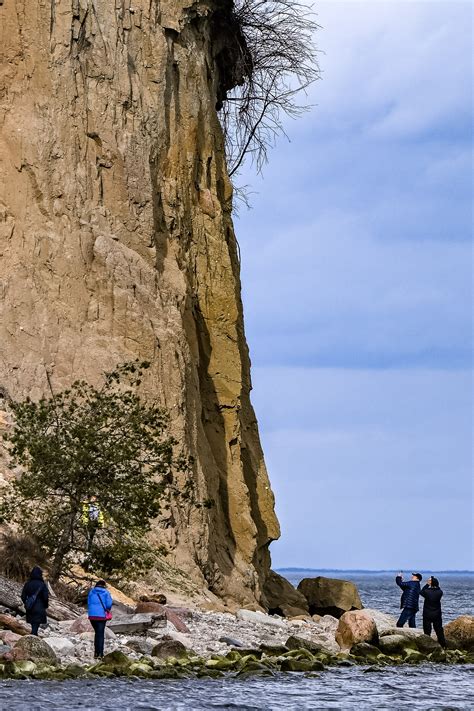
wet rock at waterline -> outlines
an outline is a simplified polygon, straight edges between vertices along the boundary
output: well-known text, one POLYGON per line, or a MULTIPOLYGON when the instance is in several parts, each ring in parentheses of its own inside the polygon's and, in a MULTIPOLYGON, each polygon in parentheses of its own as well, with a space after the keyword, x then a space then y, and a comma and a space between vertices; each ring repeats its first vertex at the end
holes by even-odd
POLYGON ((13 661, 25 660, 34 661, 45 662, 49 664, 57 664, 58 660, 57 656, 53 648, 46 641, 36 636, 28 635, 23 637, 15 643, 9 654, 13 661))
POLYGON ((335 640, 339 645, 343 651, 348 651, 356 644, 362 642, 372 643, 377 644, 379 637, 375 623, 371 617, 362 611, 357 610, 346 612, 340 617, 335 636, 335 640))
POLYGON ((458 649, 474 652, 474 616, 468 615, 462 615, 447 624, 444 628, 446 638, 449 648, 458 649))

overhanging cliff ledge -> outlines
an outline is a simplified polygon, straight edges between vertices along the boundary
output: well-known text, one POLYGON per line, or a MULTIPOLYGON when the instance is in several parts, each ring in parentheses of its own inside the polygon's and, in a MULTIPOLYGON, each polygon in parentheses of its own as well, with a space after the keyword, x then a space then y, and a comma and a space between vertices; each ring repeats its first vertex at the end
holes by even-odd
POLYGON ((170 550, 169 560, 201 587, 240 604, 260 602, 270 563, 268 544, 280 535, 250 396, 250 366, 243 324, 238 255, 231 217, 232 189, 226 170, 223 136, 215 108, 238 76, 242 40, 230 21, 231 1, 131 0, 6 0, 0 7, 0 294, 0 385, 13 397, 47 393, 47 371, 57 389, 80 377, 96 383, 103 371, 136 356, 153 362, 145 389, 171 412, 174 433, 194 457, 194 479, 198 498, 215 502, 211 509, 174 504, 157 524, 157 539, 170 550))

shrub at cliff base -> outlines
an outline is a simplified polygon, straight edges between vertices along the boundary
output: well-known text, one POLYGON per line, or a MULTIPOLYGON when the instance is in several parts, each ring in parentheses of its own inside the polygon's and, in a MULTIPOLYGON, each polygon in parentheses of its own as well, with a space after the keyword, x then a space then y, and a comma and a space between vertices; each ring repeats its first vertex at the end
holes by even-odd
POLYGON ((138 389, 148 363, 131 362, 121 365, 114 371, 104 374, 103 385, 96 387, 78 380, 68 389, 55 393, 51 386, 51 396, 35 402, 29 399, 11 404, 16 426, 6 438, 13 463, 20 466, 23 473, 12 485, 9 495, 5 496, 0 507, 1 521, 16 524, 22 533, 35 536, 52 560, 49 579, 54 583, 70 562, 79 563, 107 574, 128 566, 132 575, 152 564, 153 558, 141 539, 150 528, 150 523, 170 496, 191 497, 191 490, 185 458, 175 456, 176 441, 168 434, 168 415, 158 404, 142 401, 138 389))

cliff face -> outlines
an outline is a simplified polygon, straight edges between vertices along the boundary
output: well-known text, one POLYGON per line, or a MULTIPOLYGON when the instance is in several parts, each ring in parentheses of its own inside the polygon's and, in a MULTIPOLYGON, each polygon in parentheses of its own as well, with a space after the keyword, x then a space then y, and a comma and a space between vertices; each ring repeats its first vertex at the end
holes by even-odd
POLYGON ((249 360, 243 326, 238 254, 231 218, 232 191, 226 171, 222 134, 214 107, 231 75, 235 39, 229 29, 229 0, 0 0, 0 385, 13 397, 47 393, 46 371, 58 390, 80 376, 97 383, 103 370, 137 356, 153 362, 145 390, 170 410, 175 434, 195 458, 194 477, 198 498, 215 500, 210 510, 173 505, 170 514, 157 523, 159 537, 172 551, 172 560, 199 585, 241 603, 260 600, 262 582, 269 568, 268 543, 280 534, 250 398, 249 360))

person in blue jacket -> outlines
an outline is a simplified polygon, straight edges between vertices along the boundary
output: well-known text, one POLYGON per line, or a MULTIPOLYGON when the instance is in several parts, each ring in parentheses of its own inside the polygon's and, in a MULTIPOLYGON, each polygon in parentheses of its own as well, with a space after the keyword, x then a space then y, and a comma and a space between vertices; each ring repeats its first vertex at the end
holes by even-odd
POLYGON ((112 618, 110 611, 113 604, 113 600, 111 595, 104 580, 98 580, 93 588, 91 588, 88 594, 88 616, 95 633, 94 644, 94 658, 102 658, 104 655, 104 649, 105 629, 107 620, 112 618))
POLYGON ((423 576, 419 573, 413 573, 410 581, 404 582, 401 571, 396 577, 396 584, 402 589, 402 593, 400 607, 402 611, 396 625, 398 627, 403 627, 407 620, 410 628, 416 628, 416 614, 419 609, 419 598, 421 589, 420 582, 423 576))

